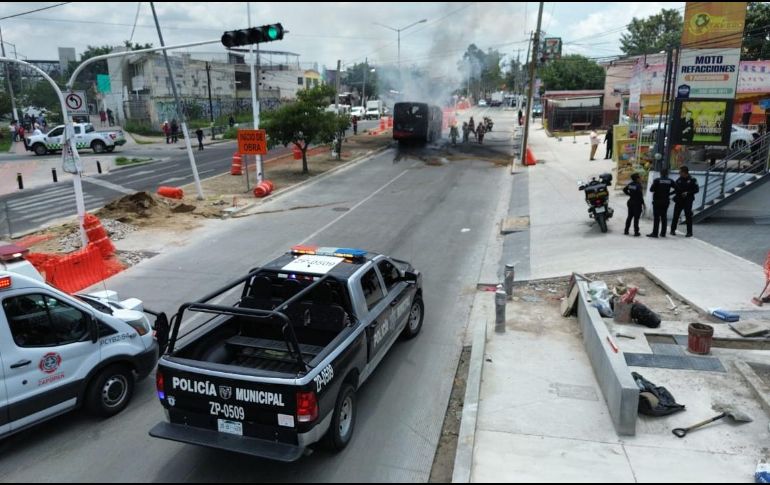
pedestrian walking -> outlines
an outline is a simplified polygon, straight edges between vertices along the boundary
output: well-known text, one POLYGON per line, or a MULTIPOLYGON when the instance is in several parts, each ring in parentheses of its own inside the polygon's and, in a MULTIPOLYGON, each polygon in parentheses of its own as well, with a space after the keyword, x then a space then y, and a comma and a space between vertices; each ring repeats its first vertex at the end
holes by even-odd
POLYGON ((17 134, 19 138, 23 143, 25 148, 25 151, 29 150, 29 149, 26 137, 26 132, 25 128, 22 124, 21 126, 19 126, 17 130, 17 134))
POLYGON ((168 145, 171 141, 171 131, 170 126, 168 121, 166 119, 162 125, 162 130, 166 138, 166 142, 168 145))
POLYGON ((115 120, 114 115, 112 110, 108 108, 106 112, 108 118, 109 126, 115 126, 115 120))
POLYGON ((625 224, 624 234, 628 236, 632 220, 634 227, 634 237, 640 237, 639 220, 645 204, 642 186, 640 182, 640 176, 637 172, 631 175, 631 182, 624 187, 623 192, 630 197, 627 203, 628 215, 625 224))
POLYGON ((600 143, 599 136, 595 129, 592 129, 590 136, 591 151, 590 152, 590 159, 591 161, 595 160, 595 155, 597 150, 600 143))
POLYGON ((13 120, 9 126, 10 135, 13 142, 14 142, 18 141, 17 124, 15 120, 13 120))
POLYGON ((228 123, 231 129, 235 124, 235 118, 231 115, 230 117, 229 115, 228 123))
POLYGON ((524 120, 523 110, 519 109, 518 114, 518 122, 519 126, 523 126, 524 120))
POLYGON ((482 145, 485 132, 485 128, 482 122, 479 122, 476 131, 477 142, 482 145))
POLYGON ((105 126, 107 121, 107 115, 105 111, 103 110, 102 109, 99 113, 100 118, 101 126, 105 126))
POLYGON ((204 133, 201 127, 197 128, 197 129, 195 133, 197 137, 198 141, 198 150, 201 151, 204 149, 203 142, 204 133))
POLYGON ((692 210, 695 194, 699 192, 699 186, 697 180, 689 175, 689 170, 687 166, 682 166, 679 171, 680 177, 675 181, 674 186, 676 193, 674 200, 675 204, 670 234, 676 236, 676 230, 682 211, 684 211, 686 222, 687 233, 685 237, 692 237, 692 218, 693 214, 692 210))
POLYGON ((469 131, 474 134, 475 137, 476 135, 476 125, 474 124, 474 120, 472 116, 471 115, 469 122, 468 121, 469 127, 469 131))
POLYGON ((352 118, 352 122, 353 134, 356 135, 357 135, 358 124, 358 120, 357 116, 353 116, 352 118))
POLYGON ((753 106, 751 102, 746 102, 741 105, 741 109, 742 115, 741 121, 743 125, 749 125, 752 113, 753 106))
POLYGON ((172 119, 171 126, 171 142, 175 144, 176 143, 178 142, 178 135, 179 127, 176 119, 172 119))
POLYGON ((606 148, 605 160, 612 158, 613 154, 613 127, 614 126, 610 125, 605 135, 604 143, 607 145, 606 148))
POLYGON ((670 203, 670 197, 674 192, 674 181, 669 178, 668 173, 668 169, 662 169, 660 177, 655 179, 652 184, 650 190, 653 194, 653 216, 654 220, 652 233, 648 234, 647 237, 658 238, 658 230, 660 230, 660 237, 666 237, 667 221, 667 213, 670 203))

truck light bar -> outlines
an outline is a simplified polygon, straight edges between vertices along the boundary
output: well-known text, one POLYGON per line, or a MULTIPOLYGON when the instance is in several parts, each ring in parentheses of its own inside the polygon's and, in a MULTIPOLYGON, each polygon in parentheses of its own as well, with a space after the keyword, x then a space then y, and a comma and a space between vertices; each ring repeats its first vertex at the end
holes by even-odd
POLYGON ((11 287, 12 285, 12 279, 9 275, 4 277, 0 278, 0 289, 6 289, 11 287))
POLYGON ((366 251, 360 249, 350 248, 343 248, 321 247, 309 245, 297 245, 290 248, 293 255, 314 255, 340 257, 341 258, 355 260, 360 260, 365 259, 366 251))

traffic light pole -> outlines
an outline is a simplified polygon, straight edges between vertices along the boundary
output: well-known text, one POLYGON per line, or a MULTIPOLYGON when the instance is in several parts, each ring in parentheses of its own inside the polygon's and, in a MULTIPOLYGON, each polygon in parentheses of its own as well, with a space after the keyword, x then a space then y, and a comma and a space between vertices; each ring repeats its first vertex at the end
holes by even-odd
MULTIPOLYGON (((180 119, 184 138, 187 151, 195 184, 198 200, 204 200, 204 197, 200 179, 193 153, 189 134, 183 110, 181 106, 179 97, 168 56, 167 51, 163 49, 163 55, 172 90, 175 100, 177 116, 180 119)), ((150 4, 159 38, 160 46, 164 47, 164 42, 161 29, 158 20, 153 1, 150 4)))
MULTIPOLYGON (((255 45, 251 43, 250 50, 251 55, 250 64, 250 72, 253 121, 254 129, 259 129, 260 117, 260 105, 258 97, 258 76, 260 76, 256 67, 258 55, 258 44, 257 47, 257 52, 255 52, 255 45)), ((256 155, 256 184, 263 182, 263 161, 261 155, 256 155)), ((247 9, 248 25, 250 29, 252 25, 250 7, 251 2, 247 2, 247 9)), ((248 170, 246 176, 248 181, 248 170)))

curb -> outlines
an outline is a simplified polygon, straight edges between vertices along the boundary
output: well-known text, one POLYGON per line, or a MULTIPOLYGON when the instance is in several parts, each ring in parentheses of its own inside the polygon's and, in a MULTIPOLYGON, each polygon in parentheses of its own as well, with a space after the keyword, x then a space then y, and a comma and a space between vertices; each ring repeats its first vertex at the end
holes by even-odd
POLYGON ((372 158, 392 148, 387 146, 369 152, 356 159, 351 160, 339 166, 325 172, 317 176, 287 187, 278 190, 269 195, 223 215, 223 219, 231 218, 235 215, 289 193, 309 185, 319 182, 324 179, 341 171, 351 168, 372 158))
POLYGON ((484 292, 478 292, 474 298, 473 307, 470 317, 474 324, 472 346, 465 394, 453 470, 452 483, 469 483, 471 479, 476 430, 480 397, 480 391, 487 335, 488 317, 474 318, 476 312, 480 312, 481 299, 489 294, 484 292))
POLYGON ((734 363, 739 372, 748 383, 753 392, 760 402, 763 409, 768 416, 770 416, 770 391, 770 387, 761 380, 747 362, 735 360, 734 363))

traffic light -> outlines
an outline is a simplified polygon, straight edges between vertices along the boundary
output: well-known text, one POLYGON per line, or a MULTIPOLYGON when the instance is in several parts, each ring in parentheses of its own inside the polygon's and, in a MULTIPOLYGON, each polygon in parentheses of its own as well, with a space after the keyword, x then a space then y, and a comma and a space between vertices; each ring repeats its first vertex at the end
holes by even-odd
POLYGON ((268 42, 283 39, 284 33, 284 29, 281 23, 276 23, 257 27, 225 32, 222 36, 221 41, 224 46, 228 48, 253 44, 268 42))

